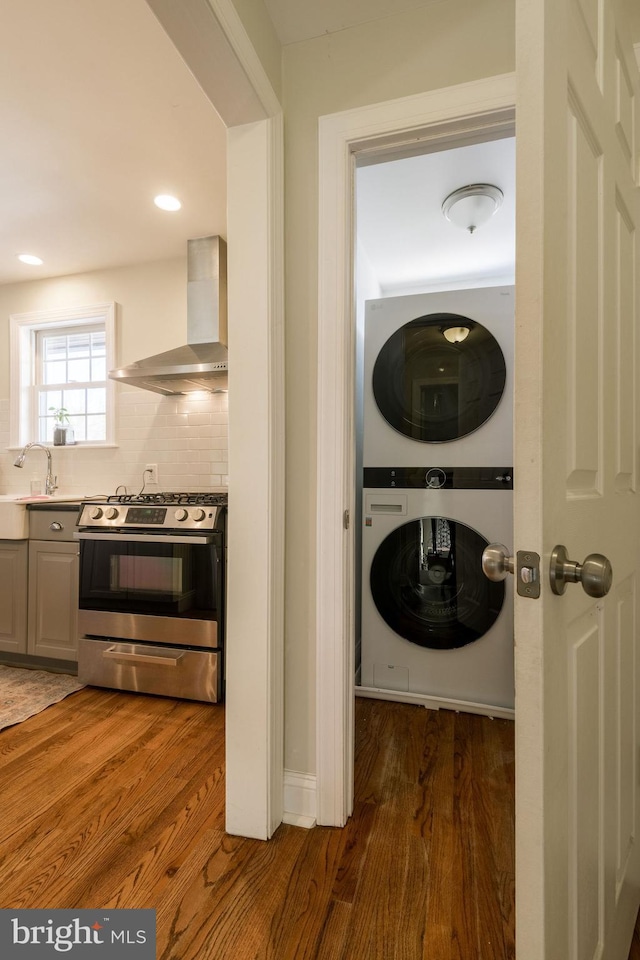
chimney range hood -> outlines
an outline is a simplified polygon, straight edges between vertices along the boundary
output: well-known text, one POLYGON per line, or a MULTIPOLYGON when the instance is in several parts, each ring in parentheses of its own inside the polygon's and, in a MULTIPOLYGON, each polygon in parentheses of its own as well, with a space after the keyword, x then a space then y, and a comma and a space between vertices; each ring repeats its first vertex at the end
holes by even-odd
POLYGON ((226 242, 218 236, 188 240, 187 327, 187 344, 133 363, 125 367, 109 372, 109 379, 165 395, 185 394, 194 391, 222 392, 228 389, 227 312, 227 289, 226 276, 227 254, 226 242))

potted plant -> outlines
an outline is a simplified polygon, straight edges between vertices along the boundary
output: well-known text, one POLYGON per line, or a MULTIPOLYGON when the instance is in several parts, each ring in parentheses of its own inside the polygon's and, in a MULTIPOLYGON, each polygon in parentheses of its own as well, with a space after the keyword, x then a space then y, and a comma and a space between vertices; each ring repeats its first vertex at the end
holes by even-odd
POLYGON ((65 407, 50 407, 49 409, 53 414, 55 421, 53 435, 53 443, 55 446, 75 444, 74 430, 70 423, 68 412, 65 407))

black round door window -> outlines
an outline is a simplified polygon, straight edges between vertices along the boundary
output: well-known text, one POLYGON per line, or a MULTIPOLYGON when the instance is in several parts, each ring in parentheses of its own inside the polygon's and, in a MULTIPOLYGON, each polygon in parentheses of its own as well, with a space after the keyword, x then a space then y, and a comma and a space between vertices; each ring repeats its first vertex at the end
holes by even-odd
POLYGON ((373 369, 373 393, 380 412, 392 427, 413 440, 436 443, 455 440, 470 434, 486 422, 496 409, 503 394, 506 378, 506 366, 502 350, 493 335, 480 323, 456 314, 433 314, 412 320, 393 333, 380 350, 373 369))
POLYGON ((373 559, 370 575, 371 592, 378 611, 393 631, 414 644, 434 649, 450 649, 462 647, 482 637, 496 621, 503 605, 505 588, 503 582, 492 582, 482 573, 481 558, 488 541, 465 524, 444 517, 425 517, 402 525, 391 532, 380 545, 373 559))

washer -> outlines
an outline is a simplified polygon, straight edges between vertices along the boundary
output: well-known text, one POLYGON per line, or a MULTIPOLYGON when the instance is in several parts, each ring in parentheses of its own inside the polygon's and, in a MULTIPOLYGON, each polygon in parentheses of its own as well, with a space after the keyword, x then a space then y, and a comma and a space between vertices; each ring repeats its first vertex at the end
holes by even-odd
POLYGON ((364 467, 402 466, 419 467, 438 459, 450 466, 482 466, 512 462, 513 401, 514 286, 498 286, 367 301, 365 312, 364 355, 363 460, 364 467))
POLYGON ((454 707, 474 712, 493 713, 495 708, 509 710, 514 706, 513 645, 513 577, 497 584, 486 579, 481 568, 481 553, 491 541, 512 543, 512 471, 509 466, 466 468, 381 468, 364 470, 362 554, 361 689, 366 694, 454 707))

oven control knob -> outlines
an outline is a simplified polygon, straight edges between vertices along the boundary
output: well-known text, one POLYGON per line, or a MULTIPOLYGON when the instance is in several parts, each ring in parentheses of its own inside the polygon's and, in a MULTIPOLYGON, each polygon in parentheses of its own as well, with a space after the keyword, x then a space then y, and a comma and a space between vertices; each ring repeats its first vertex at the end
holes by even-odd
POLYGON ((96 520, 102 518, 103 514, 103 510, 99 507, 94 507, 90 512, 91 519, 96 520))
POLYGON ((200 521, 206 518, 206 513, 203 509, 199 508, 193 511, 193 519, 196 521, 200 521))
POLYGON ((175 519, 178 521, 185 521, 188 517, 188 510, 182 508, 175 511, 175 519))
POLYGON ((116 507, 111 507, 106 510, 105 515, 107 519, 112 520, 118 518, 119 512, 116 507))

